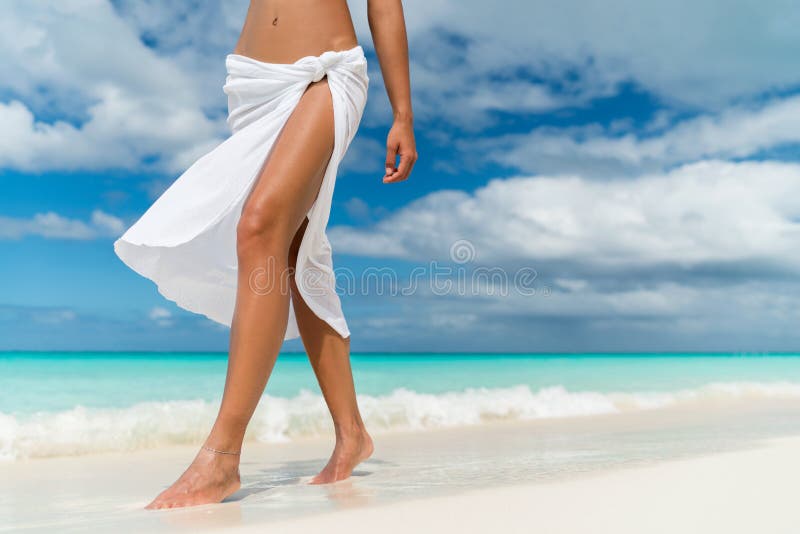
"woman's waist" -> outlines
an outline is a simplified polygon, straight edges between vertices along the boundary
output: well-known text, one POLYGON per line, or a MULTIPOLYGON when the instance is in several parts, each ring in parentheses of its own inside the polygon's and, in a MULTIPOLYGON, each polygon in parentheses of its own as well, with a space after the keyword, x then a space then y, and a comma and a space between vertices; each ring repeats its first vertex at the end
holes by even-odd
POLYGON ((233 50, 231 54, 247 57, 263 63, 280 65, 285 64, 293 64, 304 58, 319 56, 327 52, 345 52, 356 48, 359 44, 357 39, 336 38, 332 39, 315 41, 311 43, 304 43, 300 46, 293 46, 275 42, 238 46, 233 50))
POLYGON ((308 56, 317 56, 329 51, 349 50, 358 44, 346 0, 294 0, 287 2, 272 0, 253 0, 244 27, 233 53, 269 63, 292 63, 301 58, 308 56))

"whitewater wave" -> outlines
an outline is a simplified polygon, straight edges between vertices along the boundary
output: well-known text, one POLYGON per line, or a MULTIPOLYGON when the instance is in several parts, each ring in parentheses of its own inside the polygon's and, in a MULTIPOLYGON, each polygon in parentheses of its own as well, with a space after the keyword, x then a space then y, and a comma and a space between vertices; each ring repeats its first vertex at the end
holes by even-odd
MULTIPOLYGON (((671 392, 572 392, 559 385, 534 391, 525 385, 506 388, 475 388, 431 395, 400 388, 385 396, 359 395, 359 405, 368 428, 374 433, 398 430, 421 430, 478 424, 494 420, 527 420, 545 418, 586 416, 662 408, 687 403, 713 402, 746 398, 800 398, 800 384, 788 382, 727 382, 671 392)), ((42 412, 27 416, 17 416, 0 412, 0 460, 72 455, 133 450, 180 444, 198 444, 205 438, 217 412, 218 403, 196 400, 140 403, 126 408, 104 409, 79 406, 62 412, 42 412)), ((322 395, 304 391, 292 398, 265 396, 255 414, 246 436, 246 441, 277 442, 328 434, 333 430, 322 395)))

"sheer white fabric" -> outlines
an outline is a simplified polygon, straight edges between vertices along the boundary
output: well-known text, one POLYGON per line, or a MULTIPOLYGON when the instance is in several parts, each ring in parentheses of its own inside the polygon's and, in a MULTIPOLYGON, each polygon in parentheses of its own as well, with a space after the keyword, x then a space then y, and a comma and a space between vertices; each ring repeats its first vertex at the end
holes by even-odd
MULTIPOLYGON (((318 56, 306 56, 290 64, 267 63, 236 54, 226 56, 227 78, 223 90, 228 96, 228 122, 232 135, 189 167, 114 244, 115 253, 133 270, 156 283, 161 294, 181 307, 228 326, 232 322, 237 283, 236 229, 244 201, 276 139, 309 83, 327 77, 332 97, 335 127, 334 148, 316 200, 308 213, 309 221, 298 253, 296 277, 301 295, 314 313, 328 323, 344 338, 350 334, 336 291, 330 244, 325 233, 339 164, 357 131, 366 102, 368 85, 367 62, 361 46, 341 51, 328 51, 318 56)), ((291 307, 285 340, 299 336, 294 311, 291 307)))

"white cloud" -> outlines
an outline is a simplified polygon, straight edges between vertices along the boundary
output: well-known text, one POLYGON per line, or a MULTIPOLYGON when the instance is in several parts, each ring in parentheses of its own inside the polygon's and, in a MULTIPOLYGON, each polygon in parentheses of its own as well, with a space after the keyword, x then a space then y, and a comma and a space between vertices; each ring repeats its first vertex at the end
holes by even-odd
POLYGON ((141 43, 135 31, 118 16, 107 0, 64 0, 54 3, 33 3, 22 0, 10 0, 3 3, 2 31, 0 37, 3 47, 0 62, 3 72, 13 72, 15 76, 4 77, 3 84, 10 90, 30 98, 37 110, 46 103, 64 99, 70 91, 75 97, 90 101, 94 98, 93 86, 98 83, 128 90, 132 93, 163 96, 181 94, 181 101, 190 105, 197 103, 198 95, 191 90, 191 78, 177 68, 174 63, 159 56, 141 43), (46 91, 41 91, 41 84, 46 84, 46 91))
POLYGON ((31 319, 39 323, 51 325, 58 325, 67 322, 75 321, 78 317, 77 313, 73 310, 69 309, 33 309, 31 312, 31 319))
POLYGON ((195 80, 173 61, 158 55, 141 42, 138 35, 117 14, 106 0, 66 0, 55 3, 35 3, 13 0, 4 4, 0 22, 0 71, 14 74, 3 78, 2 86, 12 97, 0 106, 0 166, 32 171, 67 169, 139 168, 146 161, 154 161, 157 168, 174 172, 185 164, 185 153, 194 153, 198 147, 220 140, 225 131, 221 120, 210 120, 202 111, 202 95, 196 91, 195 80))
POLYGON ((67 218, 51 211, 37 214, 30 218, 19 218, 0 216, 0 239, 10 240, 23 238, 27 236, 37 236, 52 239, 88 240, 106 237, 118 237, 124 230, 125 226, 122 220, 100 210, 93 210, 90 221, 86 222, 76 219, 67 218))
POLYGON ((169 318, 172 316, 171 312, 161 307, 155 307, 150 310, 149 315, 148 315, 150 319, 155 320, 169 318))
POLYGON ((800 143, 800 95, 772 100, 759 106, 737 106, 716 114, 707 114, 680 122, 665 131, 645 136, 638 136, 634 134, 612 135, 598 125, 567 129, 539 128, 527 134, 518 134, 461 143, 463 151, 473 150, 477 147, 486 158, 527 172, 578 172, 584 175, 606 175, 658 169, 681 163, 708 158, 736 158, 751 157, 762 151, 781 146, 800 143))
POLYGON ((581 291, 588 287, 588 282, 582 279, 557 278, 553 281, 557 286, 568 291, 576 292, 581 291))
MULTIPOLYGON (((800 83, 800 72, 796 68, 796 59, 800 53, 800 11, 793 0, 766 0, 756 4, 723 0, 656 2, 612 0, 606 2, 530 0, 507 0, 492 10, 479 0, 436 0, 406 3, 405 9, 413 57, 421 58, 411 75, 425 94, 435 98, 437 93, 450 94, 454 85, 469 83, 491 72, 510 72, 524 67, 537 77, 558 82, 566 94, 584 96, 603 94, 619 82, 629 80, 669 102, 707 107, 727 106, 734 99, 756 95, 778 88, 789 89, 800 83), (432 47, 434 34, 458 43, 465 52, 432 64, 423 58, 441 58, 441 44, 432 47)), ((364 0, 351 2, 361 40, 369 39, 364 0)), ((436 102, 448 105, 447 97, 436 102)))
MULTIPOLYGON (((499 9, 487 10, 479 0, 435 0, 423 2, 407 2, 404 7, 410 43, 412 77, 416 114, 420 120, 441 119, 475 131, 492 122, 492 111, 525 112, 547 112, 566 106, 582 105, 596 97, 614 95, 620 82, 629 81, 660 96, 668 104, 721 108, 738 98, 747 98, 777 89, 795 87, 800 81, 794 59, 800 52, 800 38, 794 29, 800 22, 800 16, 790 0, 766 0, 755 11, 747 4, 713 0, 699 4, 685 0, 664 4, 617 0, 596 4, 582 0, 569 0, 557 4, 544 0, 506 0, 499 9)), ((114 3, 129 24, 152 41, 157 50, 193 74, 201 93, 211 98, 218 90, 219 76, 208 75, 219 68, 219 59, 234 47, 247 9, 247 0, 212 1, 195 4, 149 0, 119 0, 114 3)), ((389 108, 377 62, 371 65, 372 90, 365 121, 368 125, 385 124, 389 108)), ((360 43, 368 48, 372 45, 365 0, 349 0, 360 43)))
POLYGON ((356 136, 350 145, 340 166, 340 172, 343 174, 347 172, 366 173, 372 173, 378 178, 383 177, 386 152, 385 143, 381 143, 362 134, 356 136))
POLYGON ((208 0, 201 2, 146 0, 114 0, 113 4, 120 17, 137 32, 160 57, 167 58, 191 76, 193 87, 197 96, 201 99, 205 108, 219 109, 223 107, 221 87, 225 79, 224 56, 233 51, 248 8, 248 0, 208 0))
POLYGON ((369 228, 334 227, 328 232, 338 253, 417 260, 446 259, 454 242, 469 239, 475 250, 477 264, 502 265, 512 262, 573 262, 582 265, 626 270, 667 265, 682 267, 719 263, 754 262, 797 270, 800 264, 800 165, 770 162, 733 163, 713 160, 683 166, 670 172, 644 175, 634 180, 594 181, 575 176, 520 177, 492 181, 472 194, 458 191, 436 191, 406 206, 369 228))
POLYGON ((643 284, 641 280, 631 280, 631 286, 606 290, 590 283, 577 290, 562 290, 557 287, 547 295, 526 296, 512 292, 506 296, 470 295, 445 297, 419 292, 403 297, 392 296, 370 301, 367 313, 349 319, 356 340, 374 348, 396 346, 398 333, 412 331, 416 334, 410 338, 401 336, 404 350, 531 351, 556 351, 726 350, 739 351, 794 350, 800 338, 794 325, 800 320, 800 294, 797 283, 771 280, 736 281, 731 284, 703 284, 689 285, 667 281, 643 284), (446 325, 438 325, 439 318, 445 318, 446 325), (381 309, 379 318, 370 312, 381 309))
POLYGON ((125 229, 125 225, 122 220, 112 215, 106 213, 100 210, 94 210, 91 217, 92 225, 99 230, 105 230, 108 235, 115 236, 121 235, 125 229))
POLYGON ((174 324, 173 318, 173 314, 168 310, 162 307, 153 307, 148 314, 148 318, 154 322, 161 327, 168 327, 174 324))
POLYGON ((362 198, 354 197, 345 202, 345 208, 350 218, 361 221, 368 221, 371 216, 370 207, 362 198))
MULTIPOLYGON (((495 112, 524 113, 552 112, 616 93, 619 82, 628 81, 659 96, 666 105, 722 109, 734 101, 794 87, 800 82, 794 59, 800 54, 800 38, 795 30, 800 16, 790 0, 768 0, 754 10, 747 5, 715 0, 699 4, 685 0, 665 4, 615 0, 600 5, 574 0, 556 4, 542 0, 510 0, 492 11, 476 0, 437 0, 407 3, 405 9, 410 39, 415 111, 420 124, 439 119, 475 133, 498 119, 495 112)), ((224 55, 233 49, 247 9, 247 0, 212 1, 200 3, 117 0, 66 0, 42 3, 8 0, 0 10, 0 71, 10 73, 1 83, 8 96, 0 106, 0 120, 6 125, 0 135, 0 166, 35 171, 58 169, 154 168, 172 173, 183 169, 227 135, 221 86, 224 80, 224 55)), ((600 139, 591 144, 568 138, 534 137, 529 142, 551 143, 549 151, 568 151, 577 142, 576 160, 598 161, 592 151, 610 150, 613 171, 631 143, 643 156, 659 147, 638 138, 600 139)), ((365 125, 388 124, 388 104, 376 61, 371 65, 372 89, 365 125)), ((361 44, 371 45, 364 0, 350 2, 361 44)), ((541 154, 542 166, 551 171, 570 156, 541 154)), ((369 158, 350 157, 342 169, 369 170, 369 158)), ((379 143, 353 145, 353 153, 379 153, 379 143)), ((525 160, 523 153, 506 157, 525 160)))

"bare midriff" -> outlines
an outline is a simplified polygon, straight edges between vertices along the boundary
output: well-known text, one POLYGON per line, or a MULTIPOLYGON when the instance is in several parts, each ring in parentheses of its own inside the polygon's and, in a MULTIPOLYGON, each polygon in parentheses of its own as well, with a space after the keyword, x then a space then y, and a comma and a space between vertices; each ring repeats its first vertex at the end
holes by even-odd
POLYGON ((348 5, 346 0, 251 0, 242 31, 233 53, 247 56, 260 61, 276 63, 292 63, 305 56, 318 55, 330 50, 338 51, 353 48, 358 44, 348 5))

